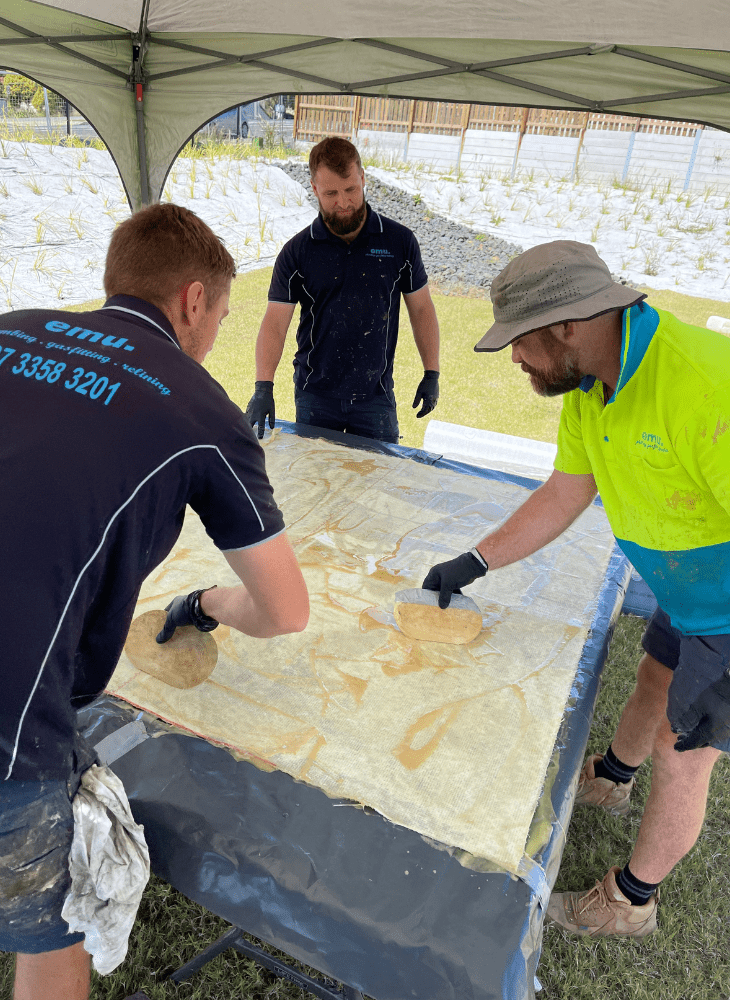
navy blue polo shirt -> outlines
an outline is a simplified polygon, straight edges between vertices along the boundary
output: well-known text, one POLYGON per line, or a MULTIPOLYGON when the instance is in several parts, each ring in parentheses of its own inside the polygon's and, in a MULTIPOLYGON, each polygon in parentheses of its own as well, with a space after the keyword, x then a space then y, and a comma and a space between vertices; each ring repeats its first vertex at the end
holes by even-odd
POLYGON ((76 711, 102 693, 112 674, 124 644, 142 581, 169 553, 181 530, 186 504, 198 512, 213 543, 222 551, 252 547, 283 531, 283 520, 265 472, 264 454, 246 417, 205 369, 182 352, 170 322, 157 308, 136 298, 115 295, 100 310, 78 313, 44 310, 19 311, 0 316, 0 523, 3 527, 0 561, 5 588, 2 655, 0 662, 0 797, 4 780, 62 780, 71 772, 76 711))
POLYGON ((365 226, 351 244, 330 232, 319 215, 310 225, 284 245, 277 258, 268 295, 269 301, 301 304, 293 378, 296 388, 339 399, 367 399, 392 392, 394 355, 397 342, 401 294, 416 292, 428 283, 417 240, 408 228, 375 212, 368 206, 365 226))

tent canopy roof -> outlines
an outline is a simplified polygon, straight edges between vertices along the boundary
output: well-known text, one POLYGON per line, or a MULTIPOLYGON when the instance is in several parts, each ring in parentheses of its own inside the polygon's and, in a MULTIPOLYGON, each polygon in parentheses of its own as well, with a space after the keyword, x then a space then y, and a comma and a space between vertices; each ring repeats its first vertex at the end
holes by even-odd
POLYGON ((175 156, 194 131, 223 110, 274 93, 343 93, 610 112, 695 121, 730 130, 730 53, 717 47, 717 40, 730 38, 730 5, 712 0, 698 0, 688 18, 685 0, 508 0, 373 0, 366 6, 358 0, 311 0, 306 6, 289 0, 270 0, 266 5, 243 4, 238 0, 59 0, 0 0, 0 62, 60 92, 92 122, 114 157, 133 206, 158 197, 175 156))
MULTIPOLYGON (((329 36, 345 40, 365 36, 380 36, 385 26, 389 37, 414 38, 482 38, 539 41, 582 40, 591 44, 625 44, 688 48, 717 48, 718 40, 730 38, 730 7, 720 0, 695 4, 689 13, 686 0, 543 0, 405 0, 337 0, 310 0, 305 5, 294 0, 270 0, 265 4, 227 0, 151 0, 147 21, 148 29, 154 33, 235 33, 312 35, 314 26, 329 36)), ((139 28, 144 0, 52 0, 46 5, 135 31, 139 28)))

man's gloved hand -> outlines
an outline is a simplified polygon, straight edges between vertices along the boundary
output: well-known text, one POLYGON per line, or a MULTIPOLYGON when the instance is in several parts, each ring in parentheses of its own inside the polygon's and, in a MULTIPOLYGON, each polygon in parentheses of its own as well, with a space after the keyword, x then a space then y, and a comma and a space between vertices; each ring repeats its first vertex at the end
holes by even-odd
POLYGON ((157 643, 161 644, 169 640, 177 627, 193 625, 200 631, 208 632, 213 630, 219 625, 218 621, 204 614, 200 606, 200 594, 215 587, 195 590, 186 596, 177 596, 166 607, 167 617, 162 629, 156 637, 157 643))
POLYGON ((461 594, 461 588, 470 584, 487 573, 488 565, 475 548, 447 562, 438 564, 431 568, 423 582, 422 588, 430 590, 439 591, 439 608, 444 609, 449 606, 452 594, 461 594))
POLYGON ((269 422, 269 426, 272 430, 275 425, 275 405, 273 391, 274 381, 262 381, 255 381, 255 391, 248 404, 246 414, 252 426, 258 423, 258 438, 263 439, 265 426, 267 415, 269 422))
POLYGON ((421 410, 416 414, 417 418, 422 417, 433 411, 437 403, 439 396, 439 372, 434 370, 425 370, 423 378, 418 386, 412 407, 415 408, 422 402, 421 410))
POLYGON ((716 681, 703 689, 682 715, 677 717, 672 704, 671 684, 668 713, 673 733, 681 734, 679 739, 674 745, 674 749, 680 752, 711 746, 730 749, 730 669, 726 669, 716 681))

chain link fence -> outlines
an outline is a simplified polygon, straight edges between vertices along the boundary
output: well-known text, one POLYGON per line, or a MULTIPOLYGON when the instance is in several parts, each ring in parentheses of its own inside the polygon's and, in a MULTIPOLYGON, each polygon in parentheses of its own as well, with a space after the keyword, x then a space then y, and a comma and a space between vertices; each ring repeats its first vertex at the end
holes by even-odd
POLYGON ((72 137, 82 141, 100 140, 98 134, 82 114, 60 95, 28 78, 12 72, 0 72, 0 120, 8 138, 34 138, 40 141, 51 137, 57 141, 72 137))

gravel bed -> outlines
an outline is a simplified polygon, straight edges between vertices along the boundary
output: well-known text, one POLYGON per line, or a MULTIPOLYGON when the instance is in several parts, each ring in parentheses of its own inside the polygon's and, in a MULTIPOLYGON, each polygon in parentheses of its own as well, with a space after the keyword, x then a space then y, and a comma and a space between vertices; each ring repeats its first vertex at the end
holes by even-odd
MULTIPOLYGON (((433 213, 406 192, 382 182, 366 173, 367 201, 375 211, 408 227, 418 240, 430 284, 445 294, 468 294, 488 297, 491 281, 510 260, 522 252, 523 248, 491 235, 476 233, 471 229, 433 213)), ((310 186, 308 166, 294 162, 281 162, 276 164, 306 189, 314 207, 319 208, 310 186)))
MULTIPOLYGON (((472 229, 449 220, 433 212, 407 192, 382 182, 366 172, 367 200, 374 210, 408 227, 417 237, 431 286, 443 294, 469 294, 473 296, 489 297, 489 289, 493 279, 509 261, 526 249, 491 234, 476 233, 472 229)), ((318 203, 311 189, 308 166, 300 162, 287 161, 275 163, 307 190, 311 204, 318 209, 318 203)), ((612 274, 613 280, 631 287, 639 287, 621 275, 612 274)))

